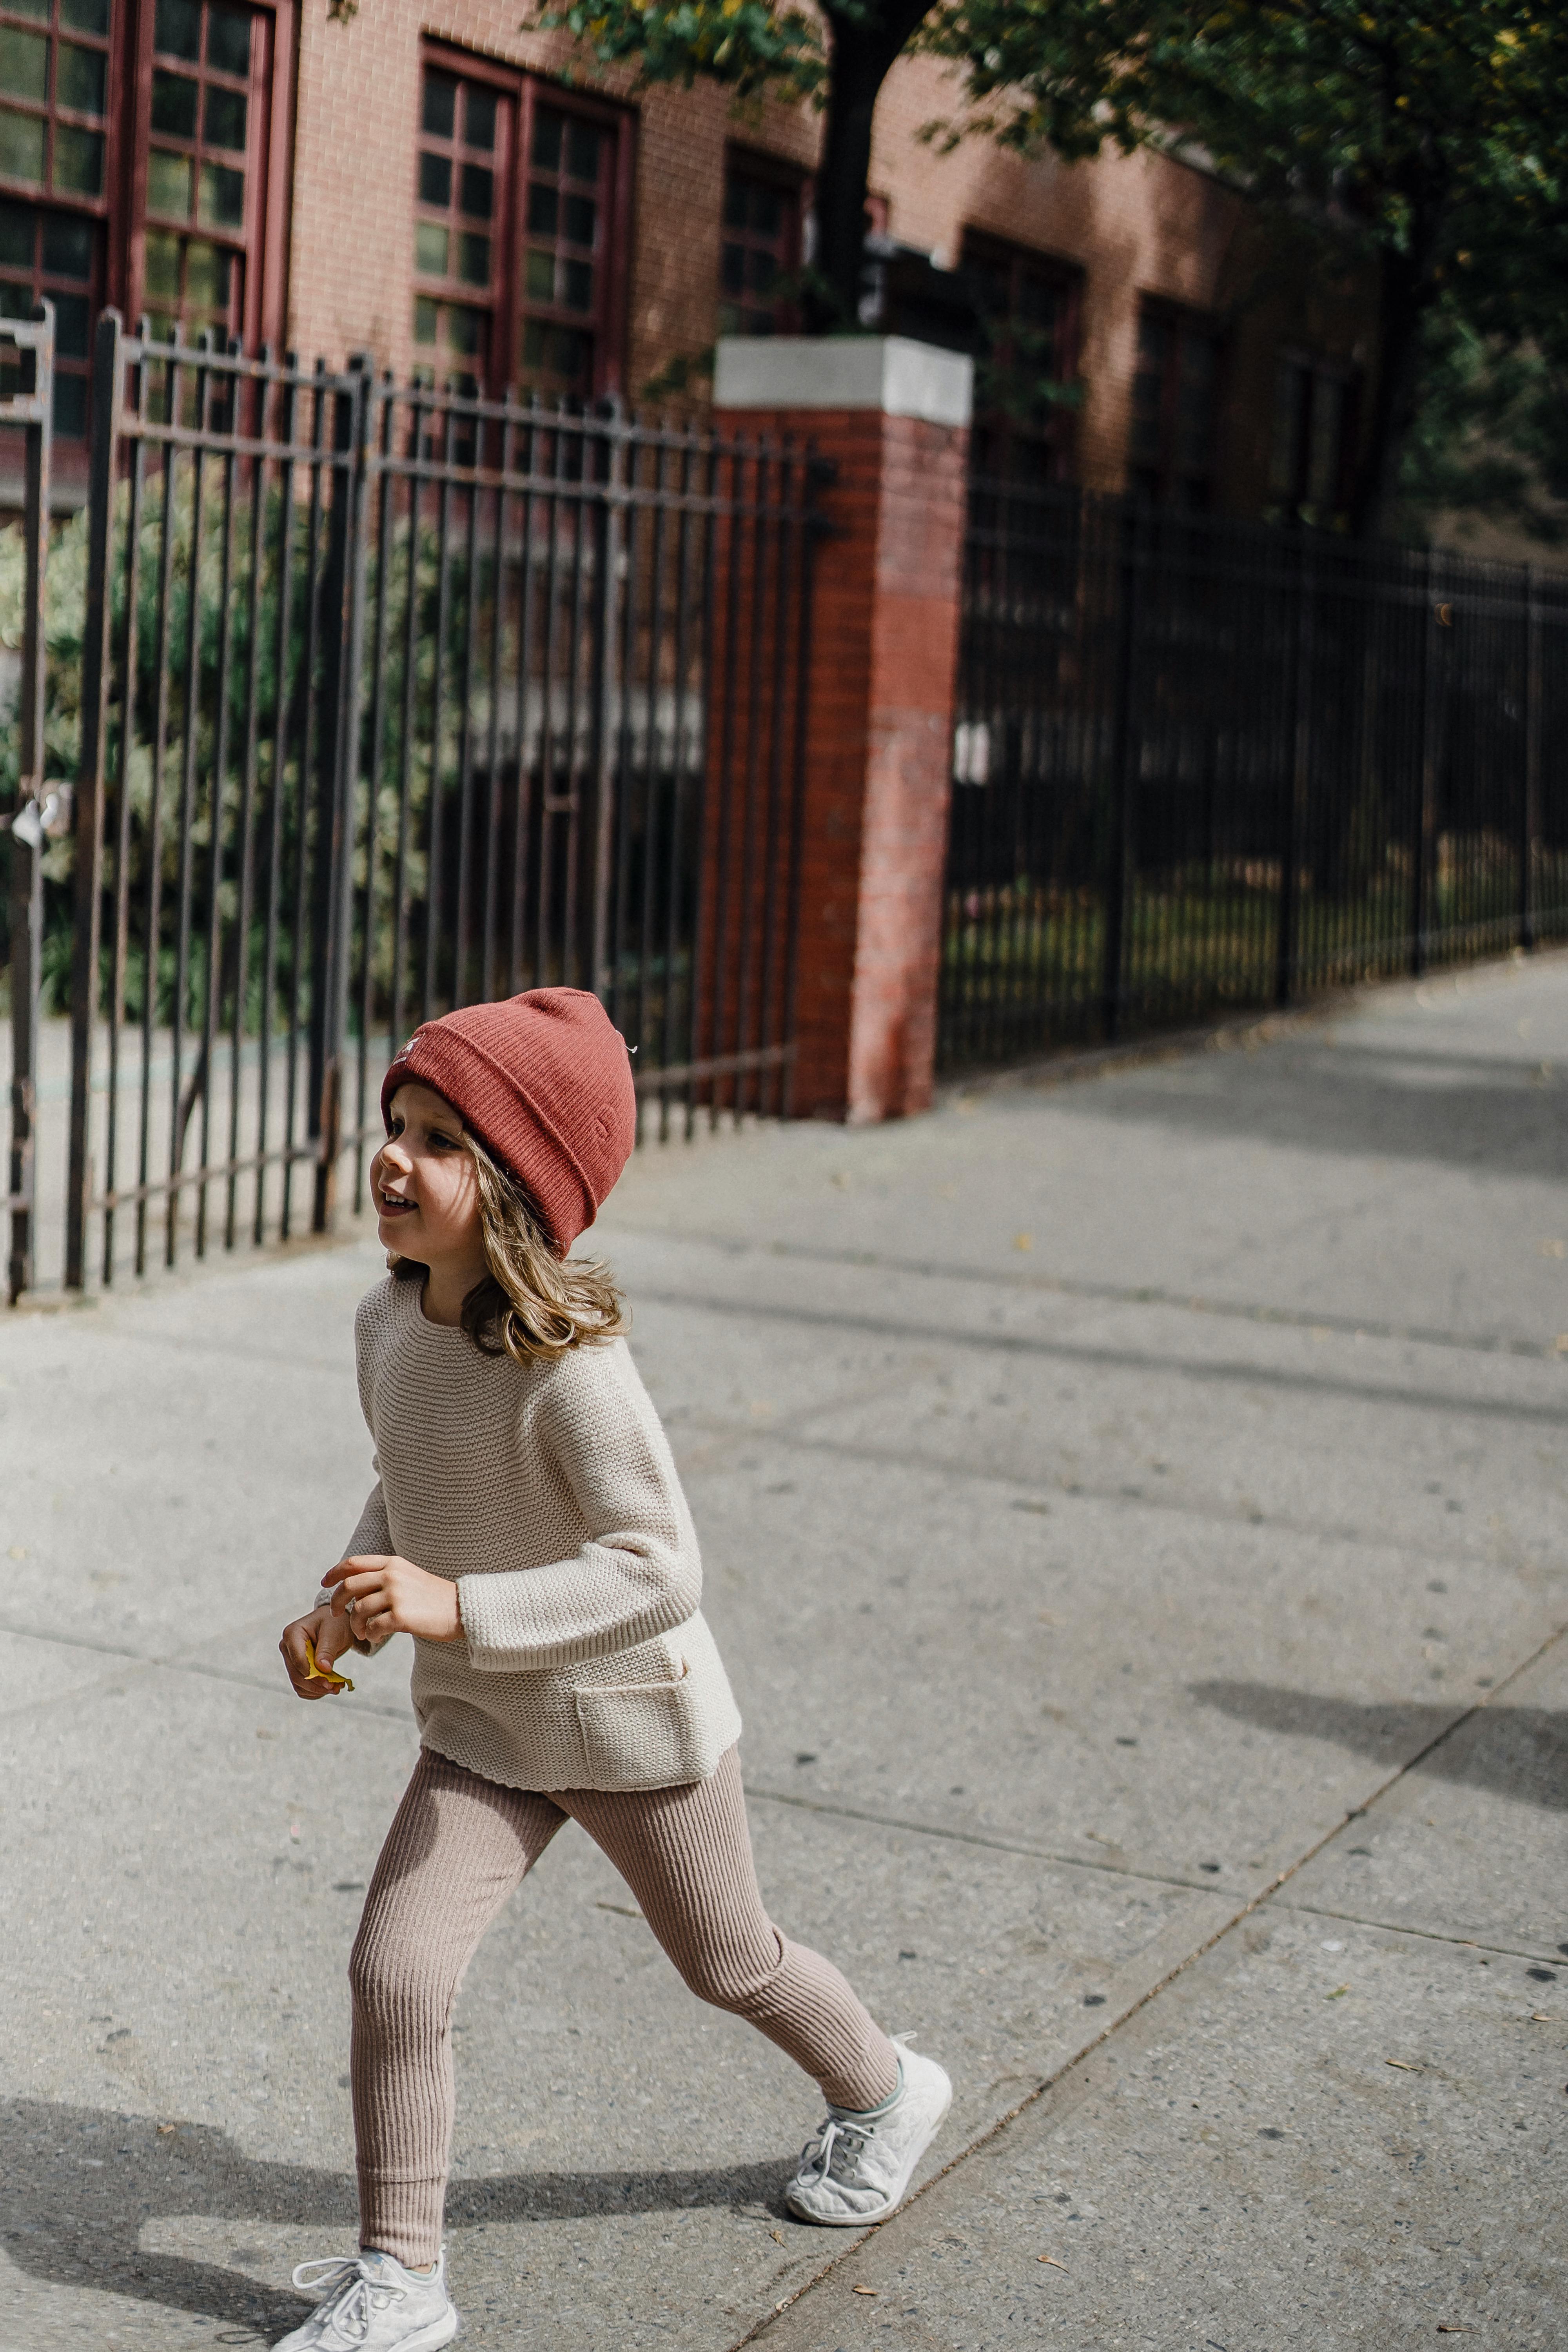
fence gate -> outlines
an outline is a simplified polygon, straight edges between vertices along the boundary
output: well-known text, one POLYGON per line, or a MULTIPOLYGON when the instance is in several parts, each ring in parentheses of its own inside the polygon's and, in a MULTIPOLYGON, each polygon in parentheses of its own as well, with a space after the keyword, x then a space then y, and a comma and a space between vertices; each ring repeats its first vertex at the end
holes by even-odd
POLYGON ((44 781, 45 596, 48 529, 54 322, 53 305, 44 302, 27 321, 0 318, 0 448, 9 470, 19 459, 23 488, 24 569, 16 697, 16 725, 0 772, 0 837, 10 1017, 9 1141, 7 1155, 7 1297, 12 1305, 33 1282, 37 1235, 37 1141, 43 888, 41 867, 47 828, 55 825, 61 803, 58 791, 52 803, 44 781))
POLYGON ((948 1068, 1026 1055, 1049 1046, 1278 1003, 1319 989, 1568 936, 1568 574, 1148 509, 1068 489, 978 478, 971 485, 941 992, 940 1057, 948 1068))
POLYGON ((453 1006, 551 982, 595 989, 629 1043, 647 1129, 786 1106, 792 1051, 796 824, 805 734, 800 703, 813 522, 807 454, 784 445, 392 383, 358 362, 343 372, 129 335, 107 314, 96 347, 72 950, 67 1285, 329 1224, 340 1194, 361 1202, 384 1067, 414 1025, 453 1006))

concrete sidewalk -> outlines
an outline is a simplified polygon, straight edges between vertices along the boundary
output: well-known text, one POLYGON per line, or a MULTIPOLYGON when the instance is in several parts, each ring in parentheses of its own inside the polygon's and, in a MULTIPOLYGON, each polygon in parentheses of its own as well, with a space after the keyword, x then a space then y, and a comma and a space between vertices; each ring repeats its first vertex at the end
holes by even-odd
MULTIPOLYGON (((890 2028, 915 2027, 958 2086, 928 2191, 868 2241, 828 2239, 783 2217, 778 2185, 816 2102, 780 2054, 687 1997, 595 1851, 563 1834, 482 1950, 461 1996, 452 2276, 475 2347, 731 2347, 760 2328, 771 2352, 1063 2346, 1210 2352, 1426 2343, 1451 2329, 1511 2347, 1568 2341, 1562 2223, 1568 1939, 1562 1817, 1568 1801, 1568 959, 1373 995, 1329 1020, 1068 1085, 985 1087, 901 1129, 763 1131, 643 1157, 600 1228, 636 1305, 636 1349, 675 1440, 706 1547, 709 1612, 737 1684, 760 1872, 780 1922, 836 1955, 890 2028)), ((264 2344, 300 2315, 289 2265, 353 2242, 343 1965, 363 1886, 414 1751, 400 1667, 384 1658, 345 1699, 306 1709, 282 1688, 272 1644, 352 1525, 371 1474, 351 1381, 351 1308, 379 1263, 363 1244, 239 1265, 89 1308, 0 1324, 0 2352, 264 2344)))

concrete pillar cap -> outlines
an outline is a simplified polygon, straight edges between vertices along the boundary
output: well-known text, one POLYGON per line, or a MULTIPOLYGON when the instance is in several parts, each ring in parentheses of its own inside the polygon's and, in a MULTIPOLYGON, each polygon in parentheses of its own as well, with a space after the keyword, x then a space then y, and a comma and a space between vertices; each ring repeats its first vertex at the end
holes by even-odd
POLYGON ((972 417, 973 363, 970 356, 899 336, 721 338, 716 347, 714 404, 719 410, 872 410, 952 427, 967 427, 972 417))

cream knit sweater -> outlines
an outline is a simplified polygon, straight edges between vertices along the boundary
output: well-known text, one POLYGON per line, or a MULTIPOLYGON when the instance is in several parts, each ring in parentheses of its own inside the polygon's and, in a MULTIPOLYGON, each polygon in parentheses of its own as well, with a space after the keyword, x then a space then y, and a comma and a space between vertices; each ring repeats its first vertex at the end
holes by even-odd
POLYGON ((362 1301, 355 1321, 359 1391, 379 1474, 345 1553, 395 1553, 458 1584, 464 1634, 450 1644, 416 1640, 411 1692, 424 1746, 494 1782, 527 1790, 653 1789, 705 1779, 740 1735, 740 1720, 718 1651, 698 1609, 702 1577, 696 1535, 668 1441, 624 1340, 578 1346, 552 1362, 523 1364, 482 1355, 460 1330, 426 1320, 419 1281, 387 1278, 362 1301))

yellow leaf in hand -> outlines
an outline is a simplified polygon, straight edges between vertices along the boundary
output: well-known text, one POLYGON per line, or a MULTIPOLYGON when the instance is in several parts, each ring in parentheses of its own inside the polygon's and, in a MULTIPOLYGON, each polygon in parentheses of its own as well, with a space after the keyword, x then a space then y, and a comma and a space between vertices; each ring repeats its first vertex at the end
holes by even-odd
POLYGON ((332 1691, 353 1691, 354 1687, 353 1681, 331 1669, 322 1667, 318 1662, 312 1640, 307 1635, 305 1642, 308 1673, 307 1679, 320 1679, 332 1691))

